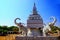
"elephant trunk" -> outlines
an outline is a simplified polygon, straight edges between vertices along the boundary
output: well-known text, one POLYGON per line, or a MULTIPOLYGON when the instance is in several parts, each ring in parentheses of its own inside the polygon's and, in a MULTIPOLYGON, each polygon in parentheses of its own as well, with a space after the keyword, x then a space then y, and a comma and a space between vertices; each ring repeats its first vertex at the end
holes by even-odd
POLYGON ((51 22, 51 25, 54 25, 56 23, 57 19, 56 18, 52 16, 50 19, 53 19, 53 22, 51 22))
POLYGON ((17 19, 20 20, 20 18, 16 18, 14 21, 14 22, 16 25, 20 24, 16 22, 17 19))

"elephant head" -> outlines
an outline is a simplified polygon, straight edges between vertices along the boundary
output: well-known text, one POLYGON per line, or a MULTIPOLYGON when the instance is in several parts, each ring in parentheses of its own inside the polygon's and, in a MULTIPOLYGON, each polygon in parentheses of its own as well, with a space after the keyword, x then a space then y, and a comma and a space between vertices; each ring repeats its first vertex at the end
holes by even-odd
POLYGON ((48 24, 51 26, 52 26, 56 23, 57 19, 56 18, 52 16, 52 17, 49 18, 54 20, 48 24))

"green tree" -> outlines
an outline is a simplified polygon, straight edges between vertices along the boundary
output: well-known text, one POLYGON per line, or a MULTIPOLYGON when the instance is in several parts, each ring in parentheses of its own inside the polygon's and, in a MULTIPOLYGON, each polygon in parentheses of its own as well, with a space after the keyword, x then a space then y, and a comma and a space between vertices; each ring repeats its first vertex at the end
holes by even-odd
POLYGON ((58 30, 60 31, 60 28, 56 26, 51 26, 51 29, 53 33, 57 33, 57 29, 58 30))
POLYGON ((16 26, 10 26, 9 29, 9 31, 19 31, 19 28, 16 26))

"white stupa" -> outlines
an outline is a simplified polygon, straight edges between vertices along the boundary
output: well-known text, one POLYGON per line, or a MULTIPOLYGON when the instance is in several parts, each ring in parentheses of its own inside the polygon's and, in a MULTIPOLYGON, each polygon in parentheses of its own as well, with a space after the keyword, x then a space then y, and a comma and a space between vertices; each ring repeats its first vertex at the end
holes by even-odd
POLYGON ((28 33, 26 34, 29 36, 41 36, 41 34, 39 30, 40 29, 44 28, 43 27, 43 22, 42 18, 38 13, 34 2, 33 11, 34 12, 30 15, 29 16, 27 22, 28 33))

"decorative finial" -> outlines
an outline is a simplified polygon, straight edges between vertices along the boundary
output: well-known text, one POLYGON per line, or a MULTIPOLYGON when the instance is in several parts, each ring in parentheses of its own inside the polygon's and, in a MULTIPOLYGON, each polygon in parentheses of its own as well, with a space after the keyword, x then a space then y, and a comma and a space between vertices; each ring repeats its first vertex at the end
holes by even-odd
POLYGON ((34 8, 36 8, 35 3, 34 1, 34 8))
POLYGON ((35 7, 35 3, 34 1, 34 5, 35 7))
POLYGON ((34 1, 33 11, 33 15, 37 15, 37 11, 36 6, 34 1))

